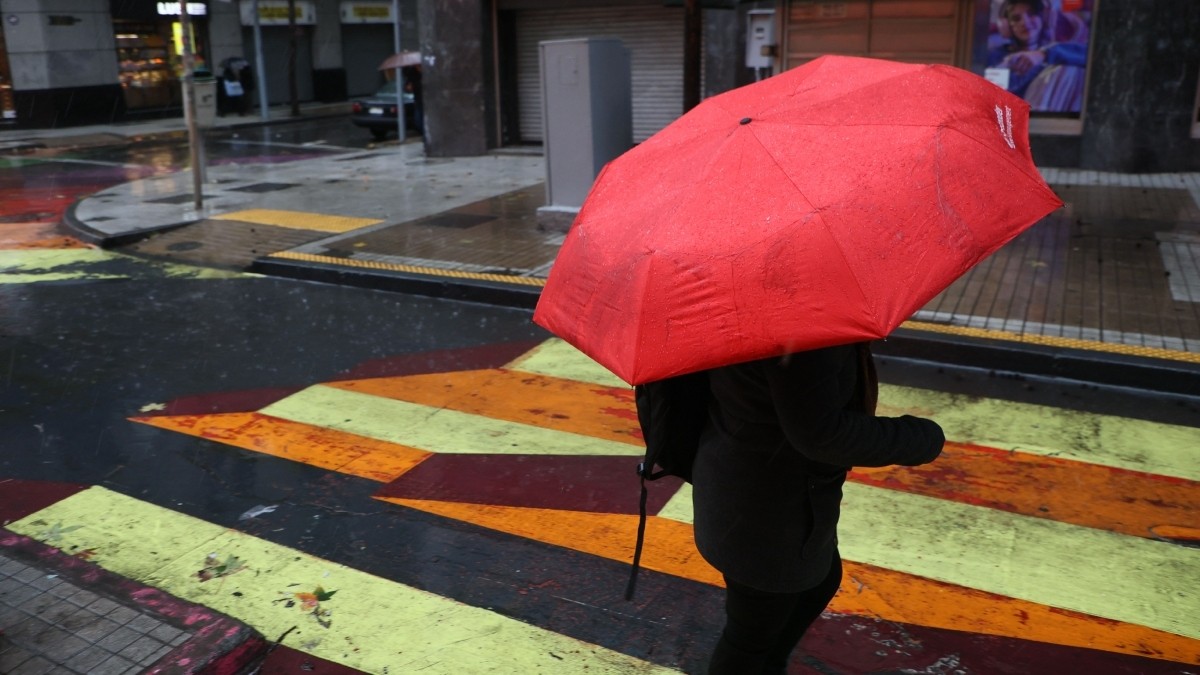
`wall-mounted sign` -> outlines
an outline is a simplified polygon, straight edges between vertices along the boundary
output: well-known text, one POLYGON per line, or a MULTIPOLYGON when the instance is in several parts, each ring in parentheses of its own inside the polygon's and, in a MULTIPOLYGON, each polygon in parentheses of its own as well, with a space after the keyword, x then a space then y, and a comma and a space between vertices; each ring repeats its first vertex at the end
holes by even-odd
POLYGON ((48 15, 49 26, 72 26, 82 21, 82 19, 78 17, 67 15, 48 15))
POLYGON ((393 23, 392 4, 390 0, 349 0, 341 2, 340 7, 341 22, 345 24, 374 23, 393 23))
MULTIPOLYGON (((260 25, 288 25, 289 21, 287 0, 258 0, 258 11, 260 25)), ((311 0, 295 0, 295 23, 299 25, 314 25, 316 18, 315 3, 311 0)), ((242 25, 251 27, 254 23, 253 2, 240 2, 240 13, 242 25)))
MULTIPOLYGON (((157 14, 161 16, 180 16, 182 2, 161 1, 157 3, 157 14)), ((202 16, 207 14, 207 6, 202 2, 188 2, 186 3, 189 16, 202 16)))

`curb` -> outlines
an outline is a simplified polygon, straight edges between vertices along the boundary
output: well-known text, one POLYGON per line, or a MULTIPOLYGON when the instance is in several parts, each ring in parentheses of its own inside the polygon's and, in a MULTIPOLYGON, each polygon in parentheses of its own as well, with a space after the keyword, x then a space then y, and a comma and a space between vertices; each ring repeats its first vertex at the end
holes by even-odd
MULTIPOLYGON (((876 341, 873 351, 878 357, 934 363, 951 368, 966 368, 1033 377, 1058 378, 1101 386, 1121 387, 1177 396, 1200 397, 1200 364, 1101 351, 1030 344, 1001 339, 989 339, 904 328, 898 328, 885 340, 876 341)), ((272 276, 398 292, 532 310, 540 296, 540 288, 496 283, 466 278, 413 274, 344 267, 333 264, 260 257, 251 267, 251 271, 272 276)))
POLYGON ((413 294, 445 299, 468 301, 498 306, 532 310, 540 296, 540 288, 461 278, 347 267, 324 263, 263 257, 254 261, 249 271, 270 276, 413 294))
POLYGON ((89 244, 105 249, 123 246, 137 242, 156 234, 184 227, 199 221, 199 219, 178 222, 160 226, 133 231, 118 235, 109 235, 94 229, 77 217, 76 212, 77 207, 87 196, 71 204, 64 213, 61 223, 75 236, 89 244))
POLYGON ((872 351, 878 356, 986 370, 991 372, 1071 380, 1101 386, 1122 387, 1178 396, 1200 397, 1200 364, 1107 352, 1030 344, 997 339, 985 339, 900 328, 886 339, 876 343, 872 351))
POLYGON ((264 657, 268 646, 266 640, 251 628, 227 616, 177 598, 157 589, 140 584, 107 571, 93 564, 32 539, 0 527, 0 550, 7 556, 126 607, 151 616, 177 629, 192 634, 143 672, 150 673, 231 675, 245 671, 264 657))

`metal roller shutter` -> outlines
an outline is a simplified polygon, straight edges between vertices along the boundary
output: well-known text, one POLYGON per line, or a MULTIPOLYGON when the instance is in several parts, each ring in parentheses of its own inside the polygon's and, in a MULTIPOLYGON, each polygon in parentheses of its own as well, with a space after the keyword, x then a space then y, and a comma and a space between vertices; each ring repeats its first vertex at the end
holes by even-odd
POLYGON ((342 40, 343 64, 346 72, 347 94, 352 97, 373 94, 385 81, 385 75, 378 70, 378 66, 390 55, 394 52, 394 33, 392 24, 364 24, 360 25, 344 24, 342 28, 342 40))
POLYGON ((682 9, 652 6, 638 7, 518 10, 516 19, 520 132, 524 141, 543 141, 542 110, 538 45, 541 41, 589 37, 613 37, 621 39, 630 51, 633 110, 633 138, 635 142, 643 141, 681 115, 683 92, 683 52, 684 34, 682 9))

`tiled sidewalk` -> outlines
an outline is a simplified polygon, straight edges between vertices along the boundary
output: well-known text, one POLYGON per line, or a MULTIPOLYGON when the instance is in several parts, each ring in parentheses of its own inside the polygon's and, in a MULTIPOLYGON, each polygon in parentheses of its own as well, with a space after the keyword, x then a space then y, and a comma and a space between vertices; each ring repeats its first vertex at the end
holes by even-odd
POLYGON ((85 561, 0 528, 0 673, 7 675, 79 674, 86 675, 122 675, 140 673, 197 673, 209 668, 233 668, 219 672, 231 672, 255 660, 266 646, 256 632, 230 619, 111 574, 85 561))
POLYGON ((915 316, 916 320, 1013 333, 1200 354, 1200 178, 1197 174, 1131 175, 1048 169, 1045 176, 1066 204, 956 281, 915 316))

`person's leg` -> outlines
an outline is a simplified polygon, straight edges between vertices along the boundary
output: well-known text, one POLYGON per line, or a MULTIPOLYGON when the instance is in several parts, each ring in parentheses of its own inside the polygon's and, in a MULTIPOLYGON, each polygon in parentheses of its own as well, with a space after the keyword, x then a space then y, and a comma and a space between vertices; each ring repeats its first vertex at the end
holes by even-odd
POLYGON ((799 594, 786 594, 768 593, 748 587, 726 577, 726 624, 710 659, 708 673, 712 675, 752 675, 761 672, 774 650, 793 613, 799 594))
POLYGON ((842 580, 842 566, 839 554, 835 550, 828 575, 818 585, 801 593, 786 624, 781 632, 775 645, 771 650, 764 665, 763 673, 783 675, 786 671, 791 654, 808 629, 813 624, 835 595, 842 580))
POLYGON ((784 674, 791 653, 804 634, 832 599, 840 585, 842 570, 840 557, 835 553, 825 578, 814 587, 795 593, 768 593, 751 588, 726 577, 726 624, 709 663, 709 675, 784 674))

